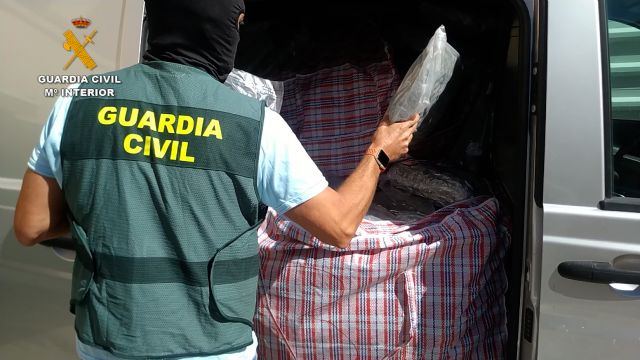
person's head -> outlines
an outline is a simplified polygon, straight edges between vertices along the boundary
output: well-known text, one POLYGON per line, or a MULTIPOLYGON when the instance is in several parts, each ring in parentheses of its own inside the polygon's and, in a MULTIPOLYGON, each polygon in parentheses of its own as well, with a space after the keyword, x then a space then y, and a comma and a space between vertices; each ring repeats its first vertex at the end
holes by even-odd
POLYGON ((173 62, 192 66, 205 71, 223 83, 233 68, 237 48, 239 40, 239 26, 243 19, 245 10, 244 0, 145 0, 148 28, 148 48, 143 57, 146 61, 157 60, 173 62))

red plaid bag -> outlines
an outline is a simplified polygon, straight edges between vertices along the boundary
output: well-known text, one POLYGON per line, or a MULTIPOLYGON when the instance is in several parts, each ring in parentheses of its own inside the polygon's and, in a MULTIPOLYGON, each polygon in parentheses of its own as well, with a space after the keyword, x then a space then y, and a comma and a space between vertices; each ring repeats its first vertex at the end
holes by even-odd
POLYGON ((502 236, 498 226, 498 201, 494 198, 479 197, 441 209, 417 222, 363 221, 348 249, 342 250, 322 243, 290 221, 270 210, 258 233, 261 262, 255 330, 259 340, 258 352, 261 359, 500 359, 507 336, 504 298, 506 282, 503 260, 508 244, 508 236, 502 236))
POLYGON ((385 61, 362 67, 350 64, 324 69, 311 74, 301 75, 284 81, 283 103, 280 113, 298 137, 303 146, 325 176, 334 177, 348 176, 357 166, 369 144, 378 122, 383 116, 388 106, 391 97, 399 85, 399 78, 391 61, 385 61))

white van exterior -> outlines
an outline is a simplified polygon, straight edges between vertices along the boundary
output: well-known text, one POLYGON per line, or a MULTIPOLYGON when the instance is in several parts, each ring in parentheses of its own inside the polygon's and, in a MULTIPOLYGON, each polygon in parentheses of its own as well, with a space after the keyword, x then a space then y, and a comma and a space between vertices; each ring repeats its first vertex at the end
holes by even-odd
POLYGON ((0 40, 3 44, 0 78, 0 187, 0 320, 0 359, 76 359, 73 317, 68 311, 72 262, 63 260, 60 256, 73 257, 68 251, 56 250, 61 255, 56 255, 51 248, 43 246, 24 248, 18 244, 12 230, 13 212, 28 157, 36 142, 56 98, 45 96, 45 89, 61 89, 69 84, 39 83, 41 75, 89 75, 113 70, 138 63, 144 6, 142 1, 120 0, 113 1, 85 0, 50 1, 46 0, 5 0, 0 5, 0 40), (90 71, 79 59, 75 59, 66 70, 62 69, 75 52, 64 50, 65 37, 63 33, 70 29, 81 42, 96 29, 93 41, 86 46, 86 50, 98 66, 90 71), (71 21, 81 17, 91 20, 91 24, 85 29, 75 28, 71 21))

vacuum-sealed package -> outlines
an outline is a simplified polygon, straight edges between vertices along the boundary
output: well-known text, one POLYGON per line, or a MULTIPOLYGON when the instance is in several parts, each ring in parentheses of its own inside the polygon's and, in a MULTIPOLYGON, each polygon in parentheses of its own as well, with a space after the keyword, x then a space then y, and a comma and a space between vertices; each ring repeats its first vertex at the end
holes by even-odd
MULTIPOLYGON (((381 175, 379 185, 383 192, 388 192, 392 190, 403 192, 431 201, 438 208, 440 208, 461 201, 465 200, 474 196, 474 188, 470 181, 452 172, 428 162, 420 161, 411 159, 393 164, 386 172, 381 175)), ((400 203, 403 207, 411 204, 400 203)), ((394 194, 394 198, 403 198, 394 194)), ((411 206, 406 210, 414 210, 411 206)))
POLYGON ((264 100, 267 106, 271 109, 277 112, 280 112, 284 91, 282 82, 265 79, 252 74, 245 71, 234 68, 225 81, 225 85, 240 93, 260 100, 264 100))
POLYGON ((422 123, 431 107, 438 99, 444 90, 453 73, 459 54, 447 41, 445 28, 442 24, 431 38, 426 47, 410 67, 393 98, 391 99, 388 111, 389 117, 392 122, 408 118, 415 113, 421 114, 418 126, 422 123))

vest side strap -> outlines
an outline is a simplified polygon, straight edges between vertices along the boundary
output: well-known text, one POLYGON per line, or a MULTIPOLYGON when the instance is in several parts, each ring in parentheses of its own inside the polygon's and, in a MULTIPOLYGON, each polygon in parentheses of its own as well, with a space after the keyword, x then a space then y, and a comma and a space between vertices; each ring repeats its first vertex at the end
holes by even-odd
MULTIPOLYGON (((210 261, 188 262, 173 258, 161 257, 131 257, 119 256, 101 253, 94 253, 95 269, 95 277, 118 282, 133 284, 180 283, 191 286, 204 287, 209 287, 209 267, 210 261)), ((220 260, 216 262, 216 270, 224 268, 224 272, 215 277, 215 284, 231 283, 246 280, 255 277, 256 273, 248 273, 246 269, 248 264, 253 269, 259 261, 258 254, 243 259, 227 260, 220 260)))

